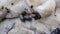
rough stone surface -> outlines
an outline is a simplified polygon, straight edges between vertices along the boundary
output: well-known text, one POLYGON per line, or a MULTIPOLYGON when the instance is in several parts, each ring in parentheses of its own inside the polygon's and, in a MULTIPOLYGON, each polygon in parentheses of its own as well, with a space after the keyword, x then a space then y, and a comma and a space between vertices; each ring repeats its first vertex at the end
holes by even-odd
MULTIPOLYGON (((49 17, 42 18, 38 20, 34 20, 33 18, 32 21, 25 21, 25 22, 22 22, 19 17, 17 17, 22 11, 24 11, 24 8, 26 8, 27 7, 27 8, 30 8, 24 5, 24 3, 21 4, 21 2, 20 2, 21 0, 14 0, 14 1, 13 0, 8 0, 9 1, 9 3, 7 2, 7 0, 4 1, 4 0, 1 1, 1 0, 0 0, 0 5, 4 5, 4 7, 7 7, 8 9, 12 9, 10 10, 10 13, 7 13, 7 10, 5 9, 4 10, 0 11, 0 21, 4 16, 6 19, 0 22, 0 34, 50 34, 53 30, 56 29, 57 27, 60 28, 60 7, 59 7, 60 5, 59 5, 60 0, 56 0, 57 6, 55 10, 49 17), (10 4, 13 3, 13 5, 10 4), (15 4, 18 4, 18 5, 15 5, 15 4), (20 12, 20 9, 21 9, 21 12, 20 12), (22 5, 23 7, 21 7, 22 5), (7 13, 7 15, 5 15, 7 13), (21 6, 20 5, 21 4, 21 6), (13 7, 15 7, 13 8, 13 7), (16 10, 16 9, 18 9, 16 10), (6 2, 6 3, 5 3, 6 2), (2 3, 3 3, 3 4, 2 3), (20 8, 21 7, 21 8, 20 8), (22 9, 21 8, 22 8, 22 9)), ((23 1, 22 1, 23 2, 23 1)), ((44 2, 44 1, 43 1, 44 2)), ((33 3, 34 4, 34 3, 33 3)))

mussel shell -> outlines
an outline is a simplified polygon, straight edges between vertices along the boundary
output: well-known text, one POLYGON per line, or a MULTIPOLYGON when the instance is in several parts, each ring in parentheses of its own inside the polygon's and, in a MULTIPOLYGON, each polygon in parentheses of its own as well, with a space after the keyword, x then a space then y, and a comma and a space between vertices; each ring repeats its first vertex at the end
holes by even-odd
POLYGON ((19 17, 22 22, 25 22, 25 20, 23 16, 21 14, 19 17))
POLYGON ((60 34, 60 28, 57 28, 50 33, 52 34, 60 34))
POLYGON ((27 21, 31 21, 33 19, 31 17, 27 16, 26 16, 23 18, 27 21))

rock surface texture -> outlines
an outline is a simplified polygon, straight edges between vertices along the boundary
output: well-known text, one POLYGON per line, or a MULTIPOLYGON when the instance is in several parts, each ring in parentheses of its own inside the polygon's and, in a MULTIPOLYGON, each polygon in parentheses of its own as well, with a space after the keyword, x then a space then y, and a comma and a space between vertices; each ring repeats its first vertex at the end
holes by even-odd
POLYGON ((0 0, 0 34, 60 34, 60 0, 0 0), (34 13, 35 12, 37 13, 34 13))

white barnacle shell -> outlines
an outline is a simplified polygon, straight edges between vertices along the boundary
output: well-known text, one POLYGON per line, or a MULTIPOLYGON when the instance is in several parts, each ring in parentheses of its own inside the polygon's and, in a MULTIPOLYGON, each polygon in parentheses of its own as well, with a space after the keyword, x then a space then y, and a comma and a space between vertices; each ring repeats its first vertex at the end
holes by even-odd
POLYGON ((56 5, 55 0, 47 0, 46 2, 41 5, 34 7, 33 9, 38 12, 41 16, 42 17, 46 17, 50 15, 55 9, 56 5))
POLYGON ((26 7, 27 9, 27 6, 24 0, 20 0, 20 1, 16 3, 18 4, 16 4, 10 8, 10 14, 7 15, 7 18, 11 18, 16 17, 20 14, 25 10, 26 7), (9 17, 9 15, 10 15, 10 16, 9 17))
POLYGON ((10 11, 11 12, 6 15, 6 18, 10 18, 17 17, 19 13, 20 14, 23 10, 24 12, 24 8, 28 7, 24 5, 26 5, 24 1, 25 0, 3 0, 1 1, 0 2, 0 6, 2 6, 7 7, 10 11), (10 4, 14 3, 13 4, 13 5, 10 4))
POLYGON ((48 0, 26 0, 26 1, 29 6, 33 5, 34 6, 38 6, 42 4, 48 0))

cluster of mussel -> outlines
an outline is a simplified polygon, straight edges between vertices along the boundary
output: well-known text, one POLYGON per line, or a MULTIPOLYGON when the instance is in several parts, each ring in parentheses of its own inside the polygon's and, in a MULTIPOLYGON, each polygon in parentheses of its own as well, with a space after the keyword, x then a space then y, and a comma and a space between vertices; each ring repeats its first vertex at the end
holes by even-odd
MULTIPOLYGON (((26 12, 29 10, 25 8, 25 11, 22 12, 19 17, 20 18, 22 22, 28 21, 32 21, 32 19, 37 20, 41 18, 41 15, 37 12, 34 11, 30 13, 26 12)), ((33 7, 34 6, 29 7, 32 9, 33 7)))

